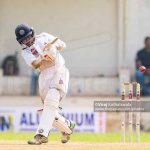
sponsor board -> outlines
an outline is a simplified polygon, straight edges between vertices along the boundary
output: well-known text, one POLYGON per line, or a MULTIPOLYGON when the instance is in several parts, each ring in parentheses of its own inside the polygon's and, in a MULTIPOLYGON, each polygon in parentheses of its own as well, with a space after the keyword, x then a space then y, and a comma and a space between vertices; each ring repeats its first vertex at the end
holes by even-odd
MULTIPOLYGON (((63 111, 60 113, 67 119, 72 120, 76 122, 76 126, 75 131, 78 132, 96 132, 103 133, 105 132, 106 124, 106 114, 107 113, 103 112, 94 113, 92 109, 86 108, 82 108, 82 107, 80 108, 67 108, 63 111)), ((13 113, 11 113, 11 116, 13 116, 13 130, 17 132, 24 131, 36 131, 37 128, 40 120, 40 115, 36 108, 32 108, 20 107, 18 108, 14 108, 13 113)), ((56 129, 52 129, 52 131, 56 131, 56 129)), ((2 113, 3 112, 0 112, 0 116, 2 113)), ((5 110, 9 110, 8 108, 5 110)))
POLYGON ((13 130, 14 126, 14 110, 12 109, 9 108, 5 109, 0 109, 0 131, 8 131, 9 129, 9 131, 13 130))
POLYGON ((38 109, 32 108, 23 108, 21 109, 17 109, 17 110, 14 116, 14 122, 15 126, 14 127, 14 131, 35 131, 37 128, 39 123, 40 115, 37 110, 38 109))
POLYGON ((75 131, 80 132, 99 132, 103 133, 105 132, 106 120, 106 115, 105 117, 106 113, 105 112, 101 113, 94 113, 93 110, 91 110, 87 108, 79 108, 75 109, 65 109, 65 110, 62 114, 64 117, 70 120, 72 120, 76 122, 76 127, 75 131))

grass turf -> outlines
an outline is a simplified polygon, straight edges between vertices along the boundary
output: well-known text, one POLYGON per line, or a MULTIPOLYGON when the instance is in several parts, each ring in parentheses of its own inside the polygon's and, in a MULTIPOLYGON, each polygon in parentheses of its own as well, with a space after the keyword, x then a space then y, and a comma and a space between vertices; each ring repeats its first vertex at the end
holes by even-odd
MULTIPOLYGON (((71 141, 78 142, 119 142, 121 141, 121 137, 120 133, 104 133, 100 134, 96 133, 73 133, 75 134, 71 135, 71 141)), ((28 140, 33 138, 34 134, 33 132, 21 132, 17 133, 9 132, 1 132, 0 135, 0 140, 28 140)), ((141 135, 141 142, 150 142, 150 132, 142 132, 141 135)), ((50 141, 60 141, 60 133, 50 133, 49 138, 50 141)), ((133 141, 136 141, 136 137, 134 133, 133 137, 133 141)), ((126 139, 128 140, 127 136, 126 134, 126 139)))

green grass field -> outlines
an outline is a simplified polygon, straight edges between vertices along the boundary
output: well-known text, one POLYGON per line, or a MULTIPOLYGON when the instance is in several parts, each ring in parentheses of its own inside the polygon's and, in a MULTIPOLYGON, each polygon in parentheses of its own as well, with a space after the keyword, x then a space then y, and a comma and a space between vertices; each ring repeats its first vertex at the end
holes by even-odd
POLYGON ((0 150, 49 150, 98 150, 132 150, 150 150, 150 131, 149 133, 143 132, 141 134, 141 142, 139 143, 135 142, 135 134, 133 137, 133 142, 129 143, 130 142, 122 143, 121 141, 121 137, 120 133, 106 133, 102 134, 88 133, 75 133, 71 136, 71 140, 66 144, 62 144, 60 141, 60 133, 51 133, 49 137, 49 141, 47 144, 37 145, 28 145, 27 142, 28 140, 33 139, 34 133, 28 132, 17 133, 9 132, 1 132, 0 135, 0 150))
MULTIPOLYGON (((120 133, 106 133, 102 134, 90 133, 74 133, 71 137, 71 141, 74 142, 120 142, 121 140, 121 138, 120 133)), ((11 132, 4 132, 0 133, 0 140, 28 140, 33 138, 34 134, 35 133, 29 132, 28 133, 26 132, 15 133, 11 132)), ((150 132, 142 132, 141 135, 141 142, 150 142, 150 132)), ((60 141, 60 133, 51 133, 49 136, 49 141, 60 141)), ((133 135, 133 141, 135 141, 135 135, 133 135)), ((128 140, 127 138, 127 134, 126 137, 127 141, 128 140)))

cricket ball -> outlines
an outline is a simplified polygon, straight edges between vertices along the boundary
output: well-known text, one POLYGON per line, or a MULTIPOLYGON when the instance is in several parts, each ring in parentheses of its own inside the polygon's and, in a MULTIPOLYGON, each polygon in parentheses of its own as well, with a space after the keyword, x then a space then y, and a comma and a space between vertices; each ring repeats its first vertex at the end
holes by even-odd
POLYGON ((140 66, 139 69, 140 72, 144 73, 146 69, 146 67, 144 66, 140 66))

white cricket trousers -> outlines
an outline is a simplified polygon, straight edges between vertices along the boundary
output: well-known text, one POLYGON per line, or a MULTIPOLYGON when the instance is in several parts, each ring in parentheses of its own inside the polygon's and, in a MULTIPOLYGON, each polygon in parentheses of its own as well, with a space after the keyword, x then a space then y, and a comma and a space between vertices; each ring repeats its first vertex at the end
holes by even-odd
POLYGON ((58 66, 60 67, 53 66, 55 67, 48 68, 42 71, 39 76, 39 89, 40 95, 43 101, 44 106, 43 107, 43 111, 41 116, 40 123, 36 132, 36 134, 41 134, 47 137, 52 127, 53 126, 59 129, 60 131, 65 132, 69 134, 73 133, 72 132, 70 129, 68 124, 71 122, 67 121, 66 120, 63 116, 62 116, 58 114, 58 109, 60 100, 66 95, 68 88, 69 77, 69 73, 68 69, 64 66, 58 66))

